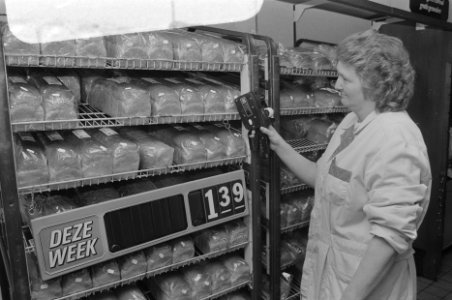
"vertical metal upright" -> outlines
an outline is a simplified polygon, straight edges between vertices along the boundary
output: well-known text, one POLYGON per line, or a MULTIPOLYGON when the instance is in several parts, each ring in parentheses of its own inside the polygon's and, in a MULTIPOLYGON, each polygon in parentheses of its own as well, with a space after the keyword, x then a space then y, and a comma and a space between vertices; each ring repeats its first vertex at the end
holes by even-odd
POLYGON ((5 58, 3 47, 3 39, 0 35, 0 140, 0 175, 1 207, 3 214, 2 226, 4 235, 0 244, 2 257, 5 267, 8 284, 10 299, 17 300, 25 300, 30 299, 28 284, 28 276, 22 232, 22 224, 17 190, 12 132, 10 122, 7 83, 7 78, 5 58))

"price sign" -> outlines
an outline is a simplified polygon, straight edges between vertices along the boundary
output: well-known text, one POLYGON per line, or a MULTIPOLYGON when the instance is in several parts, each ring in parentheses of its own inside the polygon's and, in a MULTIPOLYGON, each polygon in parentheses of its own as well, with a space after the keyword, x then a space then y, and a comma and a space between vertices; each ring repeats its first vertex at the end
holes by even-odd
POLYGON ((191 210, 192 219, 195 226, 210 222, 244 212, 246 208, 245 199, 245 190, 242 181, 238 180, 204 188, 201 190, 190 192, 188 196, 191 210), (203 207, 203 211, 200 211, 199 207, 203 207), (194 209, 196 207, 199 209, 194 209))

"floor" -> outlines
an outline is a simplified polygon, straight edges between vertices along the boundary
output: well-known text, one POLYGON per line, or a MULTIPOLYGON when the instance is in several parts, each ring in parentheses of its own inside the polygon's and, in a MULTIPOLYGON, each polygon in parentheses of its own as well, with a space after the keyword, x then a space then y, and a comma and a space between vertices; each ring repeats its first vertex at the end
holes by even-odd
POLYGON ((433 281, 422 277, 418 277, 417 285, 418 291, 418 295, 417 300, 452 300, 452 249, 449 249, 447 252, 443 253, 440 272, 437 281, 433 281))

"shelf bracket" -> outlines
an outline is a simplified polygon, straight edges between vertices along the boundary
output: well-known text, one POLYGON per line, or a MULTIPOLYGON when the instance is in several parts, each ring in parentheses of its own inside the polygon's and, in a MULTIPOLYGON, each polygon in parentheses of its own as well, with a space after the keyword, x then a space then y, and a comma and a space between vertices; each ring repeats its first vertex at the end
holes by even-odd
POLYGON ((402 19, 393 17, 389 17, 387 18, 383 18, 372 20, 371 28, 377 31, 378 31, 382 25, 394 23, 403 21, 402 19))
POLYGON ((307 1, 302 4, 300 4, 294 5, 293 21, 296 22, 298 22, 301 18, 305 11, 309 9, 314 8, 319 5, 327 3, 327 1, 325 0, 310 0, 312 1, 307 1))

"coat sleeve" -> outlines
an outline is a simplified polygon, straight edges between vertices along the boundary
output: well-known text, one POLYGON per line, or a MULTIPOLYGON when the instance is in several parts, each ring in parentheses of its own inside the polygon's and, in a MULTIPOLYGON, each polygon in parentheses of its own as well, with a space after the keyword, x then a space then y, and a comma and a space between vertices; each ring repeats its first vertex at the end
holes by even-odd
POLYGON ((429 163, 425 148, 414 145, 401 140, 389 138, 379 152, 372 157, 366 167, 364 179, 370 200, 364 205, 363 209, 370 223, 370 233, 386 240, 398 253, 402 253, 408 249, 411 243, 417 236, 417 231, 427 208, 430 196, 431 178, 429 163))

